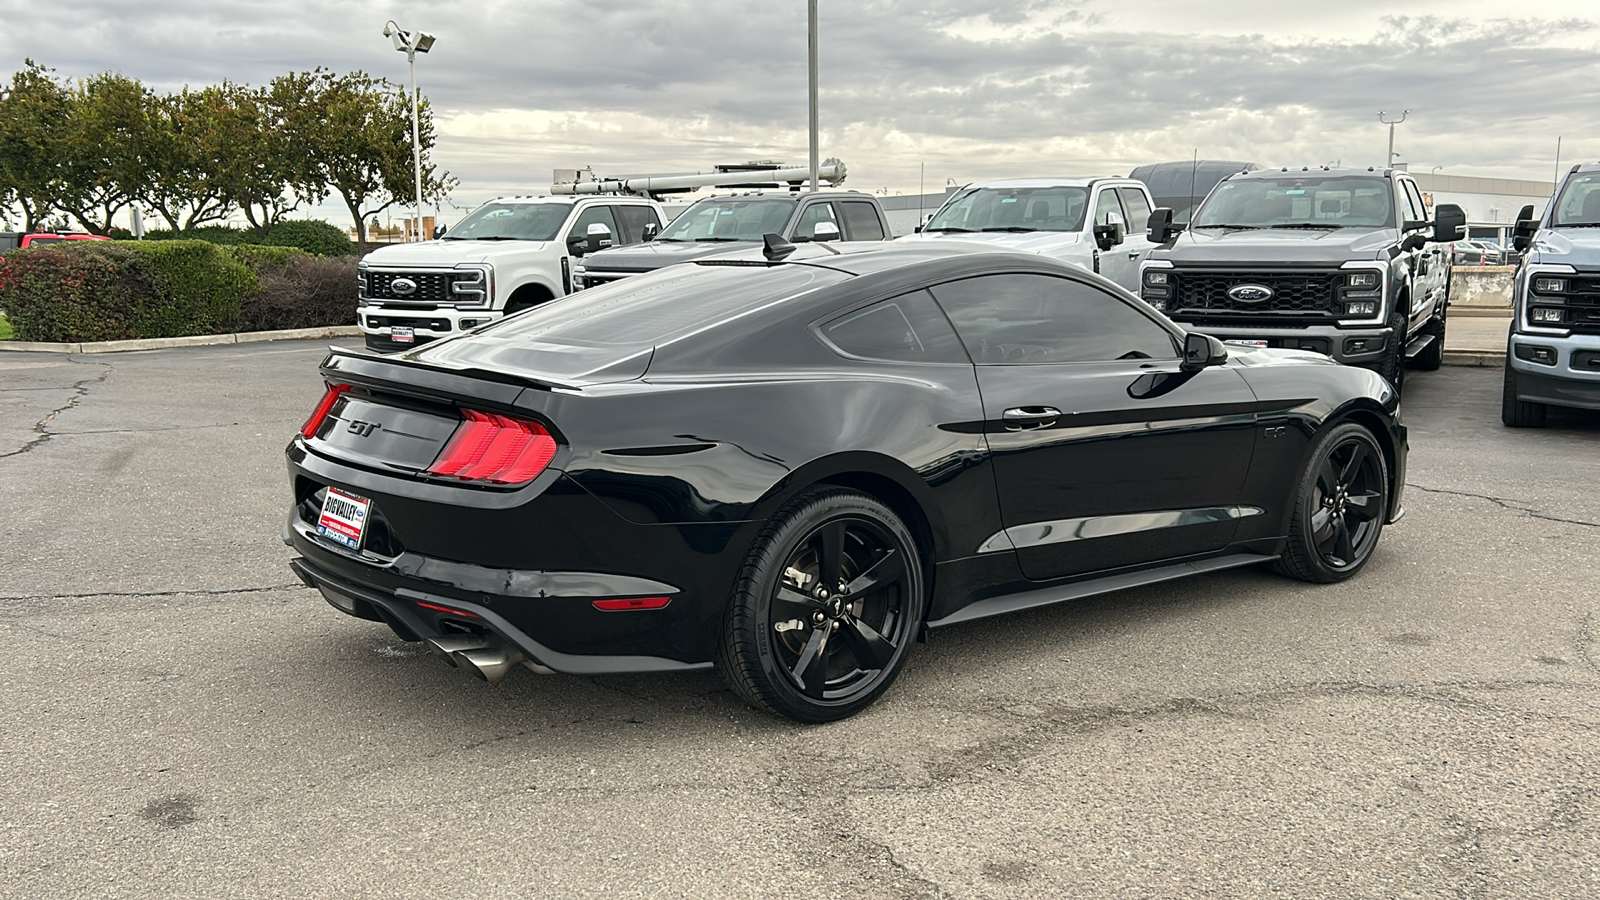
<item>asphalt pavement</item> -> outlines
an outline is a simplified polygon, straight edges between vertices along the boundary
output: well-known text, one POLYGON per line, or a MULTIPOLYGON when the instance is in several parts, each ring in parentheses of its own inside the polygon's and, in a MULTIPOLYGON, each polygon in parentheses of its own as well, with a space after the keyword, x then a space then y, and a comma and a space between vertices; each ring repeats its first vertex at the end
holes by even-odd
POLYGON ((709 673, 586 679, 516 674, 492 686, 450 669, 379 625, 342 617, 290 576, 278 534, 289 494, 281 449, 320 396, 319 343, 283 342, 91 356, 0 355, 0 896, 8 897, 1199 897, 1590 897, 1600 895, 1600 595, 1600 414, 1553 412, 1546 430, 1506 430, 1498 421, 1500 371, 1465 367, 1409 374, 1403 410, 1413 438, 1406 508, 1361 576, 1339 586, 1305 586, 1256 570, 1234 570, 936 631, 882 701, 849 721, 806 728, 747 709, 709 673))

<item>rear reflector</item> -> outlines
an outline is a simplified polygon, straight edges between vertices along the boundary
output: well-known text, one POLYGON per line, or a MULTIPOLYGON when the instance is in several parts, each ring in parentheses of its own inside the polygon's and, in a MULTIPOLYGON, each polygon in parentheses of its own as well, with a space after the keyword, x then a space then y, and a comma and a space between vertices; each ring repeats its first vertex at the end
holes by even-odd
POLYGON ((436 612, 468 618, 480 618, 477 614, 467 611, 421 601, 415 601, 416 605, 421 608, 431 610, 436 612))
POLYGON ((350 390, 350 385, 328 385, 324 396, 301 429, 302 436, 308 439, 315 437, 318 430, 339 398, 350 390))
POLYGON ((539 424, 491 413, 463 410, 465 419, 434 463, 427 470, 430 474, 462 480, 508 485, 526 484, 546 468, 556 451, 556 443, 547 430, 539 424))
POLYGON ((644 598, 629 598, 598 600, 591 602, 594 607, 603 611, 623 611, 660 609, 666 607, 670 601, 670 597, 646 597, 644 598))

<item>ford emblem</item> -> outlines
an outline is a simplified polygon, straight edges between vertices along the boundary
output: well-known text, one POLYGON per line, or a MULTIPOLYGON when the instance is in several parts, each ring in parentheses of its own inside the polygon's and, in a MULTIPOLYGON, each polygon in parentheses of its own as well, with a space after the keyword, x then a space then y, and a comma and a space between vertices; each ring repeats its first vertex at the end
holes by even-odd
POLYGON ((417 290, 418 286, 414 280, 408 278, 400 277, 392 280, 390 287, 394 295, 403 297, 411 295, 417 290))
POLYGON ((1230 298, 1240 303, 1258 303, 1266 301, 1274 296, 1274 291, 1267 286, 1255 284, 1241 284, 1231 288, 1226 292, 1230 298))

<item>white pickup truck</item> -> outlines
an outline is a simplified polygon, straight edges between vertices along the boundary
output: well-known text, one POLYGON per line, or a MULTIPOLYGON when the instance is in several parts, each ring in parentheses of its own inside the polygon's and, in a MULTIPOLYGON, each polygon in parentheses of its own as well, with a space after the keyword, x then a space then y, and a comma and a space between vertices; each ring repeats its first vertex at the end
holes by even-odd
POLYGON ((1144 232, 1153 206, 1146 185, 1130 178, 1102 178, 1035 178, 973 183, 953 193, 918 232, 896 240, 959 239, 982 242, 1003 249, 1030 252, 1067 262, 1100 275, 1137 294, 1140 263, 1153 246, 1144 232))
POLYGON ((644 241, 657 234, 666 220, 659 202, 641 197, 602 195, 517 197, 499 198, 478 207, 439 240, 382 247, 364 256, 358 267, 358 324, 369 348, 391 352, 450 335, 571 293, 575 260, 592 251, 644 241))

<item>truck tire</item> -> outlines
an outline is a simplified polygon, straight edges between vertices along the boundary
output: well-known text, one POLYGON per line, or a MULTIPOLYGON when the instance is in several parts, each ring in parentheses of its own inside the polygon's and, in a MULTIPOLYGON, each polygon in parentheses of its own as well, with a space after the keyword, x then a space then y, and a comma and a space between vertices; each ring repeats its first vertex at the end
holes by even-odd
POLYGON ((1440 315, 1429 321, 1421 333, 1431 335, 1433 339, 1426 348, 1410 361, 1414 368, 1424 371, 1436 371, 1442 366, 1446 329, 1446 321, 1444 312, 1441 308, 1440 315))
POLYGON ((1391 333, 1383 358, 1372 366, 1373 370, 1384 377, 1394 388, 1397 393, 1402 392, 1406 365, 1405 351, 1407 319, 1404 312, 1397 312, 1390 320, 1391 333))
POLYGON ((1518 395, 1518 375, 1510 364, 1511 353, 1508 345, 1507 360, 1504 371, 1501 419, 1506 427, 1544 427, 1547 409, 1547 404, 1519 400, 1518 395))

